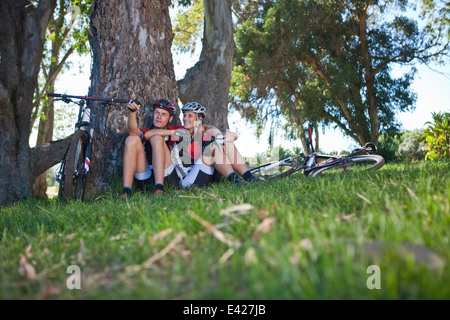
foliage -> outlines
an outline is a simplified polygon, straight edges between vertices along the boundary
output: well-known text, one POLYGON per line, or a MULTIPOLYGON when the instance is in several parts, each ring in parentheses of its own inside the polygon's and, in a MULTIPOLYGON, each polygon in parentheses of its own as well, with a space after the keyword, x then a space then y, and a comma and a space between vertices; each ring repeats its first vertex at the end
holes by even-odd
POLYGON ((377 154, 382 155, 386 162, 397 162, 399 159, 397 155, 398 148, 401 143, 401 134, 390 134, 382 133, 380 136, 377 148, 377 154))
MULTIPOLYGON (((87 36, 87 31, 89 27, 89 12, 94 0, 75 0, 69 1, 63 0, 59 0, 53 15, 47 28, 42 62, 40 74, 38 81, 38 86, 35 91, 34 100, 34 108, 30 125, 37 127, 35 120, 40 118, 44 122, 53 120, 48 116, 53 105, 49 105, 46 93, 54 89, 54 85, 59 75, 73 66, 70 59, 73 53, 80 55, 84 55, 90 52, 89 44, 87 36)), ((60 109, 56 107, 56 135, 58 139, 66 136, 66 130, 69 123, 72 130, 72 122, 67 121, 68 118, 73 119, 75 115, 75 111, 68 111, 67 108, 60 109)), ((43 128, 39 128, 39 135, 45 134, 43 128)), ((34 0, 34 5, 37 5, 38 1, 34 0)))
POLYGON ((410 162, 414 160, 423 160, 425 156, 425 152, 422 150, 424 146, 421 142, 421 138, 424 131, 419 129, 411 131, 405 130, 398 134, 390 134, 382 133, 380 137, 377 149, 378 149, 377 154, 381 155, 388 162, 404 162, 402 161, 410 162))
POLYGON ((264 152, 256 153, 255 157, 247 158, 246 161, 247 165, 251 167, 255 167, 272 162, 278 161, 278 160, 286 158, 292 155, 301 153, 302 151, 300 147, 296 147, 292 150, 287 149, 282 146, 276 146, 271 148, 264 152))
POLYGON ((443 113, 439 112, 437 113, 433 112, 432 114, 433 122, 429 121, 424 124, 429 125, 425 130, 423 135, 424 141, 429 145, 424 149, 428 152, 425 157, 426 160, 434 160, 440 158, 450 158, 450 112, 445 112, 443 113))
POLYGON ((48 186, 52 186, 59 185, 56 181, 56 169, 55 171, 56 166, 49 168, 47 175, 47 184, 48 186))
POLYGON ((443 0, 422 0, 422 15, 427 23, 427 27, 432 35, 438 37, 442 34, 446 34, 449 39, 450 37, 450 2, 443 0))
POLYGON ((200 300, 329 300, 448 300, 450 296, 450 258, 449 179, 450 161, 441 160, 429 163, 388 165, 377 171, 339 177, 308 178, 299 173, 269 184, 254 184, 238 187, 225 182, 200 189, 184 190, 168 189, 164 197, 136 193, 129 201, 117 201, 121 186, 102 194, 89 195, 87 203, 62 204, 55 199, 47 201, 28 200, 0 210, 0 298, 4 300, 52 299, 95 300, 101 299, 200 300), (371 275, 366 270, 372 264, 381 268, 381 290, 369 290, 365 283, 371 275), (66 271, 70 265, 79 266, 81 274, 81 288, 70 290, 66 285, 71 274, 66 271))
POLYGON ((421 141, 421 138, 423 134, 424 130, 416 130, 414 131, 406 131, 402 133, 401 137, 401 141, 398 147, 396 154, 397 160, 410 162, 416 160, 424 160, 426 152, 423 150, 425 146, 421 141))
POLYGON ((326 125, 333 124, 361 144, 370 141, 377 143, 379 132, 398 133, 399 125, 395 117, 396 112, 409 111, 414 107, 416 96, 410 87, 416 71, 410 64, 415 60, 426 62, 447 52, 446 42, 440 37, 431 37, 428 29, 419 30, 416 22, 402 15, 409 7, 409 1, 363 1, 349 0, 343 1, 323 0, 310 2, 306 0, 292 1, 255 0, 246 2, 247 15, 236 28, 236 46, 235 63, 230 98, 231 103, 243 115, 262 127, 269 117, 287 117, 291 133, 299 133, 306 121, 321 122, 326 125), (410 68, 401 76, 395 79, 391 74, 391 69, 396 63, 410 68))
POLYGON ((201 38, 203 30, 204 11, 203 0, 183 1, 177 1, 185 8, 180 8, 175 19, 173 27, 174 35, 173 45, 175 52, 184 53, 190 52, 191 54, 195 51, 197 42, 201 38))

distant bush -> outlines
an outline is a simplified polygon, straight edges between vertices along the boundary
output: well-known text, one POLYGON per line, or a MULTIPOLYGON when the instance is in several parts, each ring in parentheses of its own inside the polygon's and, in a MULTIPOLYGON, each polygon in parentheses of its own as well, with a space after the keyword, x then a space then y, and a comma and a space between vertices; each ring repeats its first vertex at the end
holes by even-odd
POLYGON ((384 133, 380 135, 378 146, 378 151, 377 153, 383 156, 387 162, 404 162, 402 161, 410 162, 414 160, 423 160, 426 152, 422 149, 427 145, 422 142, 423 129, 411 131, 405 130, 398 134, 388 134, 384 133))
POLYGON ((399 146, 396 155, 398 160, 410 162, 414 160, 423 160, 425 157, 426 151, 424 151, 425 144, 421 141, 421 137, 423 134, 423 130, 415 130, 417 131, 409 132, 407 131, 402 134, 402 141, 399 146))
POLYGON ((402 134, 391 134, 381 133, 379 139, 377 149, 377 154, 382 155, 386 162, 397 162, 402 160, 397 156, 397 151, 402 140, 401 141, 402 134))
POLYGON ((426 160, 432 160, 440 158, 450 158, 450 113, 447 112, 443 113, 436 113, 432 112, 433 122, 425 122, 428 126, 425 130, 423 134, 424 141, 427 143, 426 150, 427 152, 425 156, 426 160))

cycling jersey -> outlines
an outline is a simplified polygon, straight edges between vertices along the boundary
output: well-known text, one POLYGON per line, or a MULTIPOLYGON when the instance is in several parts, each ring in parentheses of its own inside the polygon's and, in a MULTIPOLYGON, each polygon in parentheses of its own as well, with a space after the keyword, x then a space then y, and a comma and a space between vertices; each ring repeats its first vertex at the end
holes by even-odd
POLYGON ((173 156, 177 156, 182 161, 184 166, 192 166, 198 158, 202 155, 211 156, 212 148, 212 143, 216 140, 214 136, 210 136, 202 132, 194 135, 195 136, 184 135, 180 135, 181 139, 172 146, 177 146, 177 154, 173 154, 173 156))

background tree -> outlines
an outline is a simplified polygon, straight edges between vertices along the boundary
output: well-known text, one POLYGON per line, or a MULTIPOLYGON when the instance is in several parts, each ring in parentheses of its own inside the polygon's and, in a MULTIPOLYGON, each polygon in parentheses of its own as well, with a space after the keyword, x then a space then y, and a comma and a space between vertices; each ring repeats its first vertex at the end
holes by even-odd
POLYGON ((6 205, 31 196, 32 188, 37 176, 58 162, 64 154, 67 139, 30 149, 29 143, 31 114, 33 109, 33 95, 37 86, 38 76, 42 59, 46 29, 56 6, 56 0, 40 0, 36 7, 26 0, 2 0, 0 4, 0 64, 0 148, 2 152, 0 156, 0 201, 1 205, 6 205))
POLYGON ((270 117, 285 117, 290 128, 290 133, 301 137, 305 121, 336 126, 361 145, 369 141, 377 143, 380 132, 398 132, 399 124, 394 117, 397 112, 412 110, 416 96, 410 88, 415 72, 412 63, 417 61, 425 63, 448 52, 448 40, 443 40, 442 33, 431 37, 429 28, 419 30, 416 22, 402 15, 409 7, 409 1, 344 0, 292 1, 253 0, 246 3, 246 9, 235 35, 237 47, 231 97, 233 104, 243 115, 263 124, 270 117), (406 70, 402 76, 395 78, 391 75, 394 64, 404 66, 406 70))
MULTIPOLYGON (((91 85, 89 91, 89 96, 129 99, 134 92, 137 98, 144 106, 138 114, 140 127, 146 127, 151 124, 152 104, 156 99, 166 98, 177 103, 178 97, 171 49, 173 35, 169 12, 170 0, 151 1, 141 0, 111 2, 107 0, 95 0, 92 7, 90 17, 89 41, 92 49, 93 62, 91 74, 91 85)), ((103 189, 109 186, 112 178, 121 175, 124 143, 127 134, 126 127, 126 122, 128 111, 125 105, 113 106, 107 106, 95 103, 91 105, 94 125, 94 143, 92 153, 91 172, 89 184, 97 189, 103 189)))
POLYGON ((205 10, 204 12, 203 0, 188 0, 184 1, 177 1, 172 5, 177 5, 177 13, 173 22, 173 29, 174 33, 173 48, 176 53, 183 54, 189 53, 192 55, 195 51, 203 33, 204 17, 205 10))
MULTIPOLYGON (((208 108, 207 122, 223 130, 228 129, 228 97, 230 85, 234 51, 233 26, 231 10, 232 0, 211 0, 209 1, 203 1, 204 9, 204 23, 202 45, 202 50, 199 59, 195 66, 187 70, 185 77, 177 82, 179 97, 183 104, 192 101, 198 102, 208 108)), ((183 31, 187 26, 191 26, 196 24, 188 24, 185 18, 179 18, 176 30, 183 31)), ((183 34, 188 48, 192 48, 192 39, 189 34, 195 34, 196 28, 183 34)), ((198 18, 198 12, 200 1, 194 0, 193 5, 194 10, 189 11, 198 18)), ((190 1, 185 1, 181 3, 190 3, 190 1)))
MULTIPOLYGON (((87 36, 88 16, 92 0, 75 1, 59 0, 53 15, 52 15, 47 29, 45 41, 43 59, 41 65, 41 70, 40 81, 35 91, 35 96, 33 106, 33 110, 30 123, 31 130, 38 118, 36 146, 40 146, 49 141, 53 141, 53 136, 55 124, 55 110, 53 99, 47 99, 46 93, 50 92, 54 92, 55 83, 59 74, 71 67, 70 58, 74 52, 79 55, 83 55, 89 53, 87 36)), ((47 169, 37 178, 33 188, 33 196, 42 199, 47 199, 47 169)), ((65 110, 66 116, 71 113, 65 110)))
POLYGON ((431 35, 438 37, 442 34, 446 34, 449 39, 450 37, 450 2, 445 0, 422 0, 421 16, 427 23, 427 27, 431 35))

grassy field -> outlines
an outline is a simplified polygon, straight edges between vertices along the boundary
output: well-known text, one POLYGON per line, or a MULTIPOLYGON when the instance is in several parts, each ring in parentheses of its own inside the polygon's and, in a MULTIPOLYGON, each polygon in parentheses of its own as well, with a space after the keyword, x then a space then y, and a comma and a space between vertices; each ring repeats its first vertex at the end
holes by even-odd
POLYGON ((450 299, 450 180, 448 176, 450 165, 448 161, 411 164, 388 164, 378 171, 333 177, 308 178, 298 174, 276 182, 237 186, 221 183, 205 188, 186 191, 170 189, 163 198, 137 193, 128 201, 117 201, 118 189, 105 194, 92 196, 84 203, 62 204, 54 198, 48 201, 31 200, 0 210, 0 299, 7 299, 293 299, 450 299))

